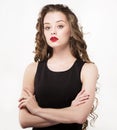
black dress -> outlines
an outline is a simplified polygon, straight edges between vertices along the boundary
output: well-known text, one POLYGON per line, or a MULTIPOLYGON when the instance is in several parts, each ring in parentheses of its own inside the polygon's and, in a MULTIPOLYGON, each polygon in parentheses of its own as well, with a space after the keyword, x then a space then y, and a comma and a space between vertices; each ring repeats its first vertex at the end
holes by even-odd
MULTIPOLYGON (((47 60, 38 63, 37 71, 35 76, 35 80, 34 84, 35 88, 34 94, 35 92, 36 99, 40 106, 40 107, 47 108, 62 108, 70 106, 72 101, 80 91, 82 86, 82 84, 80 78, 80 74, 82 67, 84 63, 82 60, 79 59, 75 61, 71 68, 65 71, 59 72, 55 72, 50 70, 47 65, 47 60)), ((82 130, 82 124, 73 123, 69 124, 61 124, 63 123, 47 127, 41 128, 33 128, 33 130, 82 130)))

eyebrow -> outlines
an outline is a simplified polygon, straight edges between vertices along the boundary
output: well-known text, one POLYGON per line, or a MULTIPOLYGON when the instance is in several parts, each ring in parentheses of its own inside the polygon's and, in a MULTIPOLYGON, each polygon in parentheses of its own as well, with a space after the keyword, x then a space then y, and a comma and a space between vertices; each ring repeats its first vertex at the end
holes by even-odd
MULTIPOLYGON (((57 21, 55 22, 57 23, 62 22, 66 23, 65 22, 64 20, 59 20, 57 21)), ((51 24, 49 22, 45 22, 44 24, 51 24)))

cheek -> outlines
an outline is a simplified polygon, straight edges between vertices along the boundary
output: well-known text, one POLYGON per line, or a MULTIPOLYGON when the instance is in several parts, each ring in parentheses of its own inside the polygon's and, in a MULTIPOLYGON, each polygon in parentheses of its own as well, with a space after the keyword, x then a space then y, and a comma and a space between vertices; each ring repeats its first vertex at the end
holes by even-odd
POLYGON ((49 39, 49 35, 46 31, 46 34, 44 31, 44 35, 47 42, 49 39))
POLYGON ((66 34, 69 38, 71 36, 71 32, 69 31, 67 31, 66 34))
POLYGON ((61 38, 68 39, 69 39, 71 35, 70 31, 68 30, 69 31, 64 31, 61 36, 63 37, 61 38))
POLYGON ((69 30, 68 28, 63 31, 63 35, 69 37, 71 34, 70 28, 69 30))
POLYGON ((46 41, 48 45, 51 45, 50 36, 50 34, 46 32, 47 33, 44 33, 46 41))

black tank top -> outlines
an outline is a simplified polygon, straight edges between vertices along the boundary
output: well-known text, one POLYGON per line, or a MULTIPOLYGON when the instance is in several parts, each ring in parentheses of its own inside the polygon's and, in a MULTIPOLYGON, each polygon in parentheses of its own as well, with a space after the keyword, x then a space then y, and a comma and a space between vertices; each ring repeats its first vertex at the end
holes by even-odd
MULTIPOLYGON (((35 89, 34 91, 36 99, 40 106, 40 107, 47 108, 62 108, 70 106, 72 101, 80 91, 82 86, 81 80, 80 79, 80 75, 81 69, 84 63, 82 60, 79 59, 75 61, 71 68, 65 71, 57 72, 52 71, 48 68, 47 64, 47 60, 43 61, 38 63, 37 70, 35 77, 35 80, 34 85, 35 89)), ((42 130, 40 129, 47 130, 82 130, 82 124, 78 124, 74 123, 70 124, 61 124, 63 123, 56 125, 43 128, 33 128, 33 130, 42 130)))

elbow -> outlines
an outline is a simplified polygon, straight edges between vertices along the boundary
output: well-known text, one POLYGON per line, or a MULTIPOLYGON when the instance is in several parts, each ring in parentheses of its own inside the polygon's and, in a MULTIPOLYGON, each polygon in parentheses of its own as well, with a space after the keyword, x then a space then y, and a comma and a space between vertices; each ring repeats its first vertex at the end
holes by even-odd
POLYGON ((80 118, 77 122, 77 123, 82 124, 86 122, 87 118, 80 118))
POLYGON ((23 128, 24 129, 29 127, 29 122, 28 117, 29 113, 28 115, 27 110, 23 109, 19 111, 19 123, 22 129, 23 128))
POLYGON ((75 123, 82 124, 86 122, 87 118, 86 116, 80 116, 79 118, 75 118, 75 123))
POLYGON ((27 128, 24 124, 20 124, 21 128, 23 129, 27 128))
POLYGON ((20 114, 19 119, 19 123, 22 129, 23 128, 24 129, 29 127, 29 125, 26 119, 27 118, 23 116, 25 115, 26 117, 25 113, 24 115, 20 114))
POLYGON ((26 128, 28 127, 26 122, 22 120, 20 120, 20 124, 21 128, 25 129, 26 128))

